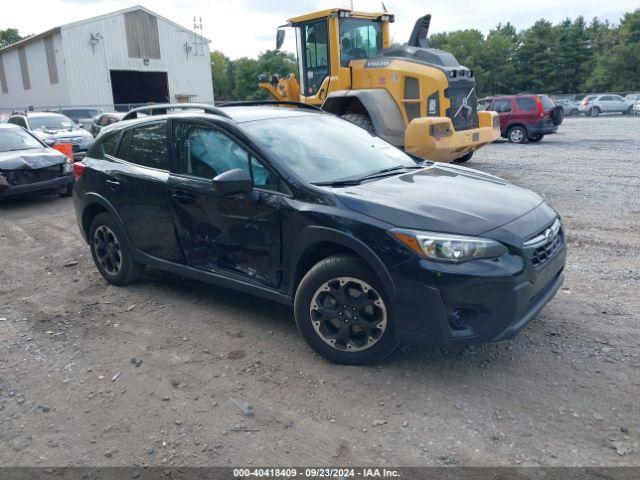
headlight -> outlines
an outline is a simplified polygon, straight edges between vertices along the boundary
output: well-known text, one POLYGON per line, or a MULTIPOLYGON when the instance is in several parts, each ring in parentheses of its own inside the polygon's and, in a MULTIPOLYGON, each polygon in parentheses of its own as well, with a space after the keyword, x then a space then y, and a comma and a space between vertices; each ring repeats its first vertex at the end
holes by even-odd
POLYGON ((493 240, 482 238, 439 233, 394 229, 390 233, 405 246, 420 256, 432 261, 452 263, 461 263, 472 260, 487 258, 495 258, 505 254, 509 250, 502 244, 493 240))
POLYGON ((68 161, 63 165, 63 172, 66 174, 68 174, 73 172, 73 166, 72 162, 68 161))

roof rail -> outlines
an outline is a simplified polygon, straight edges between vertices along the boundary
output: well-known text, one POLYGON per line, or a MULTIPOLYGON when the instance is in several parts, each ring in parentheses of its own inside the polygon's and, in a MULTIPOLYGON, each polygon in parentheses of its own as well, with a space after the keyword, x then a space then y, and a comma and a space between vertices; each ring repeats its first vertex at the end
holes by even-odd
POLYGON ((289 101, 267 100, 261 101, 235 101, 221 102, 215 105, 220 107, 251 106, 257 106, 274 105, 272 106, 283 105, 296 106, 300 108, 322 112, 325 112, 321 108, 313 105, 307 104, 301 102, 289 101))
POLYGON ((179 110, 198 109, 202 110, 206 113, 209 113, 227 118, 231 118, 230 116, 218 108, 207 104, 189 103, 179 103, 175 104, 171 103, 165 104, 152 104, 132 109, 122 118, 122 121, 137 118, 137 113, 145 113, 148 115, 159 115, 166 114, 170 110, 179 110))

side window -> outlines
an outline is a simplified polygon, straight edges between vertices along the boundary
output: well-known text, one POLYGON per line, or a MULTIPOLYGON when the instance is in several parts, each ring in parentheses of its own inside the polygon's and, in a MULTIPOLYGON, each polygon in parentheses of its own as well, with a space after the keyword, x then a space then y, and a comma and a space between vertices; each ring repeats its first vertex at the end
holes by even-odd
POLYGON ((603 96, 598 100, 603 101, 611 101, 612 99, 612 97, 610 96, 603 96))
POLYGON ((520 110, 525 111, 535 111, 537 110, 537 106, 535 101, 531 98, 518 98, 517 97, 516 102, 520 110))
POLYGON ((249 172, 249 153, 226 135, 219 131, 203 125, 184 124, 180 127, 183 131, 177 136, 184 139, 180 148, 181 166, 181 173, 208 179, 211 179, 227 171, 239 168, 249 172))
POLYGON ((124 134, 119 145, 116 156, 121 159, 129 161, 130 157, 130 148, 131 144, 132 130, 127 130, 124 134))
POLYGON ((350 61, 356 59, 362 59, 375 57, 382 48, 382 28, 380 22, 365 19, 343 18, 340 23, 340 34, 341 66, 347 67, 350 61))
POLYGON ((268 169, 258 160, 254 157, 251 157, 251 170, 254 186, 260 189, 275 191, 279 190, 277 175, 268 169))
POLYGON ((320 20, 305 24, 302 28, 302 43, 304 54, 304 75, 303 82, 305 95, 310 96, 315 95, 319 90, 322 83, 329 73, 329 53, 327 24, 327 20, 320 20))
POLYGON ((121 132, 115 132, 106 135, 102 141, 102 147, 103 153, 108 155, 115 156, 116 154, 116 149, 118 145, 119 133, 121 132))
POLYGON ((502 99, 500 100, 496 100, 494 103, 494 110, 497 112, 502 113, 511 112, 512 109, 510 100, 506 99, 502 99))
POLYGON ((147 167, 165 170, 169 169, 167 142, 167 126, 166 122, 161 122, 134 128, 131 138, 130 157, 129 161, 136 164, 147 167))

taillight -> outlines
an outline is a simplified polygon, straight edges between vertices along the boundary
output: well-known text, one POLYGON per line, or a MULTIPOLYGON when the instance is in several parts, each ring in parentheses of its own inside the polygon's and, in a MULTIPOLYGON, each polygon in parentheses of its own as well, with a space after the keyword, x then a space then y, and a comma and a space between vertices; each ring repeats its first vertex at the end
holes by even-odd
POLYGON ((544 111, 542 103, 541 97, 536 97, 538 110, 538 114, 539 118, 542 118, 544 115, 544 111))
POLYGON ((78 162, 73 163, 73 173, 76 180, 79 180, 86 168, 86 164, 85 164, 80 161, 76 161, 78 162))

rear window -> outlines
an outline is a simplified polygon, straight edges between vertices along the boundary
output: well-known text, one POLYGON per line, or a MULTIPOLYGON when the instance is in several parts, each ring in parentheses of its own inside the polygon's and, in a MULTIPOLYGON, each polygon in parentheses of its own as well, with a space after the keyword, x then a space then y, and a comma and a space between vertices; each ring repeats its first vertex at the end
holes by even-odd
POLYGON ((133 130, 128 161, 147 167, 165 170, 169 170, 168 160, 167 137, 167 126, 166 122, 162 122, 135 128, 133 130))
POLYGON ((527 97, 525 98, 518 98, 517 97, 516 102, 520 110, 525 111, 535 111, 537 110, 537 106, 536 102, 533 98, 527 97))
POLYGON ((539 98, 541 99, 542 105, 545 110, 555 108, 556 104, 555 103, 549 96, 545 95, 541 95, 539 98))

